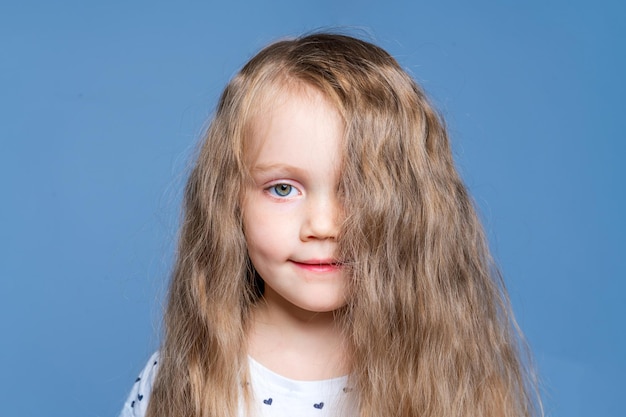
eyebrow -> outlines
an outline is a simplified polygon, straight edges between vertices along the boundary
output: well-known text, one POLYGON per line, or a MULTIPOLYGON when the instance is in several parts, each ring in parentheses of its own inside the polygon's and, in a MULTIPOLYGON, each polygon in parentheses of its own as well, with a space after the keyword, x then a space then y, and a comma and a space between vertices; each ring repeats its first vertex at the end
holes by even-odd
POLYGON ((271 163, 269 164, 259 164, 252 167, 251 172, 253 174, 263 174, 269 172, 276 172, 282 174, 291 174, 304 175, 307 173, 304 169, 287 164, 279 163, 271 163))

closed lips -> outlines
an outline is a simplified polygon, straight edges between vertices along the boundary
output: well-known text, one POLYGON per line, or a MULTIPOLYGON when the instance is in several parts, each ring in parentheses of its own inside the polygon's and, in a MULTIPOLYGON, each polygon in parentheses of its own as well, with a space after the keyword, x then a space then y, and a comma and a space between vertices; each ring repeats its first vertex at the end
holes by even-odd
POLYGON ((313 261, 292 261, 295 265, 303 269, 315 272, 328 272, 338 270, 341 266, 341 264, 333 260, 317 260, 313 261))

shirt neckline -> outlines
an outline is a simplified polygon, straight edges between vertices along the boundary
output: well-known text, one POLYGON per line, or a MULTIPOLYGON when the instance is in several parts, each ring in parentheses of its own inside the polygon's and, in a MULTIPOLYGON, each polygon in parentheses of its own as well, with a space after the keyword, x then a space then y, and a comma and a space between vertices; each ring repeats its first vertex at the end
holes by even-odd
POLYGON ((248 355, 249 366, 251 374, 255 374, 259 380, 292 392, 314 392, 323 389, 340 390, 345 387, 348 382, 348 375, 336 377, 328 379, 318 380, 297 380, 283 376, 269 369, 248 355))

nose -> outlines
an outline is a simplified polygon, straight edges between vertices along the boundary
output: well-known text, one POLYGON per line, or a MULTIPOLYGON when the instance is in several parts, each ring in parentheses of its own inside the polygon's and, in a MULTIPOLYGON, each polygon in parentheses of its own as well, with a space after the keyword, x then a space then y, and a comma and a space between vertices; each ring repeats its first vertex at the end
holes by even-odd
POLYGON ((340 211, 337 199, 333 196, 320 196, 320 197, 309 200, 300 232, 300 238, 302 241, 317 240, 333 240, 337 237, 338 231, 338 218, 340 211))

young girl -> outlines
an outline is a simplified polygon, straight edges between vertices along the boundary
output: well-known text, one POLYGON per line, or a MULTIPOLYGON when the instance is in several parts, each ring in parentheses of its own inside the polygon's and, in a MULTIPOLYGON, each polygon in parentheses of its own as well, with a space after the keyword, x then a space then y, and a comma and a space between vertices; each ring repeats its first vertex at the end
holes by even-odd
POLYGON ((373 44, 347 36, 321 33, 269 45, 246 64, 225 89, 186 187, 184 219, 166 314, 164 343, 140 375, 120 416, 176 417, 257 416, 435 416, 533 416, 539 405, 525 357, 519 353, 520 340, 500 277, 494 268, 472 202, 455 169, 444 124, 418 86, 388 53, 373 44))

